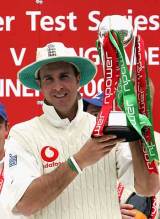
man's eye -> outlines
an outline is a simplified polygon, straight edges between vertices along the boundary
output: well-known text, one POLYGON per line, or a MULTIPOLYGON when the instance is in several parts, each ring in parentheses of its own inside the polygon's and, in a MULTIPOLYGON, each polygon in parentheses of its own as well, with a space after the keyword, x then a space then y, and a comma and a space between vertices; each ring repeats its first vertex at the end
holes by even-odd
POLYGON ((43 81, 49 81, 53 79, 50 77, 46 77, 48 78, 44 78, 43 81))
POLYGON ((68 78, 68 75, 62 75, 61 78, 62 79, 68 78))
POLYGON ((42 79, 42 83, 47 85, 52 83, 53 82, 53 78, 51 77, 46 77, 42 79))

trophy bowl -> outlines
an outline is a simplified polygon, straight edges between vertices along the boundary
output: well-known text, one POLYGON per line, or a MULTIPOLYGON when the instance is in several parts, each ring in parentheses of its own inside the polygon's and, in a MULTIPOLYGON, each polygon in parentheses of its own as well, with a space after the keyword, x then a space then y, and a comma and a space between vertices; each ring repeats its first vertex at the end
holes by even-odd
POLYGON ((115 135, 118 137, 116 138, 122 138, 127 139, 124 141, 129 142, 139 140, 141 138, 140 136, 133 127, 129 126, 127 126, 127 122, 126 115, 124 112, 120 111, 111 111, 109 115, 108 125, 104 127, 103 132, 104 134, 115 135))
POLYGON ((98 30, 99 35, 99 39, 102 44, 103 42, 103 40, 106 34, 107 33, 112 30, 113 30, 119 33, 120 36, 124 46, 125 47, 130 43, 133 37, 133 28, 129 21, 123 16, 117 15, 111 15, 113 16, 108 16, 104 17, 102 21, 99 26, 99 32, 98 30))

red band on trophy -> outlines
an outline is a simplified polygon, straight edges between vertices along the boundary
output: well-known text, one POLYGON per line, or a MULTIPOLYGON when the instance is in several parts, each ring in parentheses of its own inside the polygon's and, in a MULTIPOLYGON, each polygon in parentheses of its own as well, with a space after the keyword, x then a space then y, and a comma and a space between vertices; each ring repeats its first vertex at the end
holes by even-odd
POLYGON ((157 211, 156 197, 154 195, 152 198, 152 205, 151 214, 149 218, 150 219, 155 219, 157 211))
POLYGON ((107 34, 104 39, 103 46, 103 53, 104 57, 101 57, 102 59, 104 58, 104 73, 105 71, 104 80, 104 94, 103 105, 99 114, 98 115, 95 127, 93 131, 93 136, 102 136, 103 134, 103 130, 104 126, 108 124, 108 122, 109 114, 113 107, 113 101, 115 97, 115 94, 117 87, 120 74, 120 73, 117 67, 117 55, 116 51, 114 47, 110 41, 108 34, 107 34))
MULTIPOLYGON (((136 68, 136 81, 137 96, 139 111, 142 114, 148 117, 149 117, 149 111, 150 106, 147 106, 147 89, 149 89, 149 87, 147 87, 147 80, 146 67, 145 54, 144 43, 141 37, 138 35, 136 38, 136 61, 137 59, 136 68)), ((154 161, 150 162, 149 161, 148 153, 147 152, 143 143, 141 141, 141 143, 143 150, 144 159, 149 172, 152 173, 158 173, 157 166, 156 168, 156 164, 154 161)), ((148 128, 145 128, 145 131, 144 135, 147 142, 151 142, 151 147, 155 147, 155 142, 154 137, 155 136, 151 135, 151 131, 150 127, 146 127, 148 128)), ((150 103, 153 100, 149 100, 150 103)))

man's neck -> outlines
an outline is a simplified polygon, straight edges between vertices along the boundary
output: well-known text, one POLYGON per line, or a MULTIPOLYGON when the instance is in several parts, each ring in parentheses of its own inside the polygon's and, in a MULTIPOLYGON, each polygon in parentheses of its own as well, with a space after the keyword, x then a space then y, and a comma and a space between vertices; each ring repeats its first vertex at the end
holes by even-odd
POLYGON ((60 112, 59 112, 55 109, 60 118, 63 119, 68 118, 70 122, 74 119, 77 113, 78 109, 78 104, 75 104, 71 110, 69 111, 71 112, 64 112, 66 113, 62 112, 64 113, 60 112))

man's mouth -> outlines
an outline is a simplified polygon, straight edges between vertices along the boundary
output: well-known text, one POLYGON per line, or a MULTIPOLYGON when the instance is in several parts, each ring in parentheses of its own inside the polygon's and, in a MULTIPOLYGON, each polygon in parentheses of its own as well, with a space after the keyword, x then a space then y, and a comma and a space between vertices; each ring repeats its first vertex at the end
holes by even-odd
POLYGON ((59 94, 53 95, 57 98, 62 98, 66 96, 68 94, 66 93, 62 94, 59 94))

